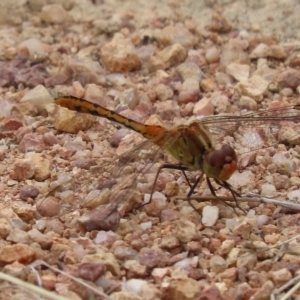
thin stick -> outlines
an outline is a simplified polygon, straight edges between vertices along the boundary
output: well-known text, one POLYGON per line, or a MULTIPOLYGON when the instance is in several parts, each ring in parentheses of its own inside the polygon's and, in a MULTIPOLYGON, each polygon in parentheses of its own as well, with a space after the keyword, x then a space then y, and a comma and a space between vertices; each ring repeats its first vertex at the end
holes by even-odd
MULTIPOLYGON (((279 200, 270 198, 260 197, 256 198, 250 197, 236 197, 237 202, 258 202, 268 204, 272 204, 278 206, 284 207, 290 209, 294 211, 300 211, 300 204, 294 202, 288 201, 279 200)), ((236 200, 232 198, 234 197, 215 197, 212 195, 207 195, 205 196, 191 196, 190 199, 192 200, 196 200, 199 202, 203 201, 218 200, 218 199, 226 202, 227 201, 234 201, 236 200)), ((182 199, 186 198, 186 196, 176 196, 175 199, 182 199)))
POLYGON ((16 285, 25 289, 26 290, 39 295, 46 297, 47 299, 56 300, 68 300, 68 298, 55 294, 40 287, 29 283, 22 280, 18 278, 11 276, 11 275, 0 272, 0 279, 10 282, 16 285))

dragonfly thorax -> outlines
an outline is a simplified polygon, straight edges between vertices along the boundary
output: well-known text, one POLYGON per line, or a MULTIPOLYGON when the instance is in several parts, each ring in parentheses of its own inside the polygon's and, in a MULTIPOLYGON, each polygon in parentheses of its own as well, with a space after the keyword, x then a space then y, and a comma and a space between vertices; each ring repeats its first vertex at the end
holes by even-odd
POLYGON ((203 170, 205 174, 209 177, 221 180, 223 181, 228 180, 237 168, 237 156, 233 148, 228 145, 223 145, 221 149, 217 150, 214 149, 206 153, 204 158, 203 165, 203 170))

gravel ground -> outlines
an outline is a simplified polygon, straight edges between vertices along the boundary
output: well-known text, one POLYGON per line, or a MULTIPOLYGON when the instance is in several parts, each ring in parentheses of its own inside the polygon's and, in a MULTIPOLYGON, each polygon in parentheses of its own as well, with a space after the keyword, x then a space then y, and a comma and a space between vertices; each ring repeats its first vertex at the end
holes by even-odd
MULTIPOLYGON (((0 175, 0 257, 1 299, 125 299, 226 300, 300 299, 297 286, 300 281, 299 215, 300 187, 300 109, 293 108, 300 94, 300 25, 298 1, 188 1, 156 1, 20 0, 0 3, 0 105, 0 175), (240 167, 227 182, 240 194, 256 194, 251 199, 243 197, 236 210, 213 197, 206 181, 201 181, 191 201, 198 213, 185 201, 189 187, 180 170, 163 169, 158 177, 151 204, 136 209, 149 199, 157 171, 163 162, 174 163, 174 158, 138 134, 106 119, 75 112, 53 104, 55 98, 69 95, 84 98, 91 102, 111 109, 138 122, 169 127, 215 115, 207 126, 216 145, 228 144, 236 150, 240 167), (237 122, 227 122, 226 116, 233 116, 237 122), (239 117, 248 112, 254 113, 248 117, 239 117), (263 123, 258 117, 268 117, 263 123)), ((213 182, 217 194, 227 199, 232 207, 236 205, 229 190, 213 182)), ((188 179, 193 184, 200 172, 187 172, 188 179)))

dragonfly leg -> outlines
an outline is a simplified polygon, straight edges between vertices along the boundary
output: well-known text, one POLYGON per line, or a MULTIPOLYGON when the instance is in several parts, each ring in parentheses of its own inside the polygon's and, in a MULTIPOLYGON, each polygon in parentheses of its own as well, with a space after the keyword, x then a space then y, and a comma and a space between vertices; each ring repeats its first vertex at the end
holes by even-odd
MULTIPOLYGON (((152 186, 150 198, 148 202, 144 203, 138 207, 136 208, 139 209, 144 206, 150 204, 152 200, 152 196, 154 192, 155 186, 159 175, 162 169, 168 169, 181 170, 183 173, 188 182, 188 183, 192 190, 192 187, 184 171, 188 170, 188 168, 184 166, 178 165, 166 164, 162 164, 158 169, 155 177, 154 182, 152 186)), ((195 190, 195 187, 194 188, 195 190)))
MULTIPOLYGON (((245 213, 246 213, 238 204, 236 197, 236 196, 240 196, 226 181, 222 182, 218 180, 215 179, 217 183, 218 184, 223 187, 229 190, 231 193, 236 203, 237 207, 243 211, 245 213)), ((207 177, 206 176, 207 183, 211 192, 215 197, 226 205, 229 206, 233 209, 237 216, 239 215, 236 210, 236 208, 232 205, 226 202, 217 196, 217 195, 215 191, 209 178, 207 177)))

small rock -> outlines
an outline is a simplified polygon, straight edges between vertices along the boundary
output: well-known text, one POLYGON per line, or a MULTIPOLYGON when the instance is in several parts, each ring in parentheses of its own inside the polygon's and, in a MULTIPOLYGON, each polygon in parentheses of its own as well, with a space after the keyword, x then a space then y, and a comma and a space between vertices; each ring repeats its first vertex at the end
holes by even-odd
POLYGON ((197 40, 195 36, 191 32, 191 31, 186 28, 187 27, 180 24, 176 24, 175 26, 171 25, 167 26, 162 30, 161 35, 163 38, 168 37, 168 44, 176 44, 176 43, 180 44, 185 47, 189 48, 194 46, 197 40))
POLYGON ((213 13, 211 22, 210 29, 219 33, 225 33, 230 31, 231 30, 231 26, 227 21, 225 18, 225 17, 218 13, 213 13))
POLYGON ((250 65, 250 60, 248 54, 244 49, 245 49, 245 44, 243 41, 236 39, 230 39, 229 42, 222 47, 220 62, 220 65, 221 71, 225 70, 227 66, 231 64, 232 63, 245 64, 250 65))
POLYGON ((158 84, 155 88, 155 90, 157 97, 160 101, 165 101, 172 98, 174 94, 173 90, 168 86, 163 84, 158 84))
POLYGON ((225 271, 226 268, 227 270, 227 264, 225 260, 221 256, 217 255, 213 255, 210 259, 209 263, 211 271, 218 273, 225 271))
POLYGON ((7 238, 6 237, 10 234, 11 229, 12 229, 10 224, 6 218, 1 217, 0 220, 0 236, 3 240, 7 238))
POLYGON ((227 254, 233 249, 235 245, 235 241, 233 240, 227 240, 223 241, 219 249, 218 249, 220 254, 223 255, 223 254, 227 254))
POLYGON ((120 267, 116 259, 112 253, 106 252, 102 250, 94 254, 88 254, 83 257, 81 263, 85 263, 98 264, 102 265, 106 267, 107 271, 111 272, 114 276, 120 276, 120 267))
POLYGON ((120 96, 120 105, 123 105, 127 107, 132 110, 139 104, 139 97, 138 90, 135 88, 130 88, 125 90, 124 90, 120 96))
POLYGON ((243 257, 239 257, 237 260, 236 264, 238 268, 242 268, 243 267, 248 269, 246 270, 252 270, 255 266, 257 262, 257 256, 254 254, 249 254, 243 257))
POLYGON ((200 87, 203 91, 209 93, 207 92, 212 92, 215 88, 215 83, 214 79, 210 78, 206 78, 206 79, 201 80, 200 85, 200 87))
POLYGON ((101 49, 101 60, 106 69, 112 72, 128 72, 140 69, 142 64, 133 44, 129 41, 125 40, 120 40, 116 41, 114 40, 104 45, 101 49))
POLYGON ((180 243, 177 237, 172 234, 169 234, 165 236, 161 239, 161 247, 167 249, 171 249, 179 246, 180 244, 180 243))
POLYGON ((195 102, 196 101, 199 99, 200 88, 198 79, 193 77, 188 77, 183 83, 180 88, 178 97, 178 101, 181 103, 195 102))
POLYGON ((144 265, 151 268, 156 267, 164 267, 167 263, 167 257, 165 253, 160 249, 154 249, 148 248, 144 247, 146 248, 142 248, 139 253, 139 263, 142 265, 144 265))
POLYGON ((219 61, 220 59, 220 52, 221 52, 217 47, 213 46, 212 46, 206 50, 205 57, 208 63, 215 63, 219 61))
POLYGON ((20 142, 19 145, 19 151, 22 153, 33 152, 42 152, 45 148, 46 147, 41 136, 37 136, 36 134, 30 133, 26 133, 20 142))
POLYGON ((50 53, 51 48, 50 46, 40 41, 39 39, 35 38, 30 38, 26 40, 21 42, 18 47, 18 51, 22 52, 22 49, 26 48, 26 52, 27 50, 29 55, 28 57, 31 61, 37 63, 37 62, 41 62, 47 59, 48 55, 49 51, 50 53))
POLYGON ((21 181, 27 179, 32 178, 35 172, 35 169, 33 165, 29 159, 17 159, 14 163, 12 167, 13 173, 14 171, 14 176, 17 180, 21 181))
POLYGON ((101 87, 94 83, 90 83, 85 86, 85 99, 86 99, 91 102, 101 106, 106 107, 107 105, 107 99, 103 90, 101 87))
POLYGON ((251 298, 251 300, 261 300, 270 299, 270 297, 274 290, 274 285, 271 280, 267 280, 262 286, 261 288, 260 288, 255 292, 251 298))
POLYGON ((34 168, 34 176, 35 180, 39 181, 43 181, 50 177, 50 165, 51 165, 50 161, 46 156, 45 154, 39 153, 29 152, 27 153, 26 154, 26 158, 30 159, 30 161, 34 168))
POLYGON ((56 112, 54 125, 55 129, 66 132, 73 133, 77 133, 81 130, 85 130, 91 127, 92 125, 95 121, 95 117, 87 114, 78 114, 65 108, 59 107, 56 112))
POLYGON ((7 236, 6 240, 13 243, 18 243, 27 244, 27 245, 31 243, 32 241, 29 236, 27 232, 19 229, 18 228, 14 228, 9 232, 11 233, 7 236))
POLYGON ((22 263, 26 265, 29 264, 35 260, 35 252, 30 246, 20 243, 16 243, 18 244, 11 245, 7 245, 1 248, 0 251, 0 263, 3 264, 10 264, 14 262, 18 262, 22 263))
POLYGON ((58 215, 60 211, 61 207, 61 205, 57 198, 51 196, 40 200, 36 203, 36 208, 39 214, 44 217, 53 217, 58 215))
POLYGON ((44 5, 41 12, 40 16, 41 20, 47 23, 54 24, 62 24, 71 19, 67 11, 59 4, 51 4, 49 5, 44 5))
POLYGON ((30 90, 24 95, 20 101, 20 103, 24 103, 28 102, 35 105, 38 109, 40 111, 45 107, 43 106, 52 103, 53 103, 53 98, 48 91, 43 85, 39 85, 34 88, 30 90))
POLYGON ((73 165, 79 168, 83 169, 88 170, 93 166, 97 165, 97 164, 94 159, 90 158, 82 158, 80 159, 79 159, 75 161, 74 161, 73 165))
POLYGON ((120 221, 121 216, 120 215, 119 211, 118 211, 115 203, 111 203, 109 204, 103 205, 99 207, 95 208, 88 212, 82 215, 78 220, 79 223, 83 226, 86 231, 99 230, 109 230, 114 231, 118 228, 120 221))
POLYGON ((228 65, 226 69, 227 74, 231 75, 234 78, 238 81, 243 81, 248 80, 249 75, 250 71, 250 66, 245 64, 232 63, 228 65))
POLYGON ((25 125, 23 123, 24 121, 22 119, 17 116, 8 116, 1 122, 3 123, 3 127, 8 130, 13 130, 13 131, 17 130, 25 125))
POLYGON ((176 230, 177 228, 176 234, 177 238, 183 243, 187 243, 193 240, 194 239, 199 239, 199 233, 197 229, 195 224, 192 222, 191 221, 182 219, 176 222, 176 230))
POLYGON ((216 206, 206 206, 203 208, 202 215, 202 224, 205 226, 210 227, 214 226, 217 220, 218 220, 219 214, 219 208, 216 206))
POLYGON ((232 232, 233 232, 234 235, 239 235, 244 239, 249 239, 251 231, 252 231, 252 224, 246 220, 242 222, 235 227, 232 232))
POLYGON ((85 280, 87 280, 93 282, 94 282, 105 273, 106 268, 105 268, 104 264, 98 263, 81 263, 78 265, 77 276, 85 280))
MULTIPOLYGON (((178 279, 174 279, 169 282, 164 282, 162 286, 162 292, 163 294, 162 299, 172 299, 176 300, 183 299, 190 300, 197 299, 201 299, 198 297, 201 297, 202 293, 201 288, 199 284, 196 280, 189 278, 180 278, 178 279)), ((204 298, 202 299, 206 299, 208 298, 204 298)))
POLYGON ((284 268, 277 271, 274 271, 270 272, 272 280, 274 281, 277 286, 280 286, 292 279, 292 275, 291 273, 288 269, 284 268))
POLYGON ((175 117, 179 117, 180 115, 180 107, 176 101, 172 100, 165 100, 167 101, 160 102, 156 102, 153 108, 156 111, 157 115, 161 117, 161 119, 168 121, 169 120, 174 120, 175 117))
POLYGON ((126 260, 124 263, 124 268, 128 271, 127 275, 131 275, 126 277, 137 277, 141 278, 146 277, 148 272, 147 271, 147 267, 142 265, 138 262, 135 260, 126 260))
POLYGON ((214 106, 212 103, 211 98, 207 98, 205 97, 195 103, 193 110, 193 114, 199 116, 209 116, 214 114, 214 106))
POLYGON ((38 230, 34 228, 35 229, 33 229, 29 231, 28 232, 29 237, 35 242, 39 244, 40 245, 42 249, 48 249, 52 246, 53 240, 52 236, 49 234, 43 234, 38 230))
POLYGON ((167 47, 161 51, 157 53, 157 55, 151 57, 149 62, 150 64, 150 69, 154 69, 155 71, 158 67, 159 68, 167 69, 173 66, 175 66, 182 62, 183 62, 186 57, 187 54, 185 49, 182 45, 178 44, 174 44, 172 45, 167 47))
POLYGON ((298 70, 292 69, 288 69, 281 72, 280 73, 277 78, 276 82, 277 84, 279 89, 287 88, 287 87, 291 88, 295 90, 300 84, 300 71, 298 70))
POLYGON ((203 73, 197 64, 193 63, 181 63, 176 69, 177 72, 181 80, 185 81, 188 78, 193 77, 199 79, 197 80, 201 80, 203 76, 203 73))
POLYGON ((151 274, 151 275, 154 279, 155 283, 159 284, 159 282, 160 284, 165 276, 170 276, 171 272, 170 268, 166 267, 167 268, 154 268, 151 274))
POLYGON ((248 80, 240 82, 237 84, 236 89, 241 95, 245 95, 250 97, 256 100, 257 101, 262 101, 263 97, 266 92, 268 88, 269 83, 258 76, 254 76, 248 80))
POLYGON ((114 255, 116 258, 117 259, 124 260, 128 260, 135 259, 138 253, 139 252, 135 250, 130 247, 121 246, 117 246, 114 250, 114 255))
POLYGON ((56 144, 58 144, 58 140, 52 131, 44 133, 43 138, 43 142, 47 145, 52 146, 56 144))
POLYGON ((242 96, 240 99, 239 104, 240 102, 240 107, 249 110, 253 111, 257 111, 257 103, 253 98, 246 96, 242 96))

